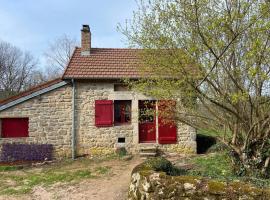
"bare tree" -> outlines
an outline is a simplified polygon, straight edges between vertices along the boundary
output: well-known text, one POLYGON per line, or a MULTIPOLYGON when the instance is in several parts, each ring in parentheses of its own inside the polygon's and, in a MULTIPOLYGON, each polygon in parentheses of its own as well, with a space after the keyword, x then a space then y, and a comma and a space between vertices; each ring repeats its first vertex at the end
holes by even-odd
POLYGON ((78 43, 76 39, 65 34, 55 39, 53 42, 49 43, 49 47, 45 53, 45 57, 48 65, 47 70, 50 73, 49 76, 61 75, 68 63, 71 58, 73 52, 75 48, 75 47, 78 43))
POLYGON ((13 94, 23 90, 27 88, 31 79, 31 75, 33 71, 37 66, 37 62, 32 55, 28 52, 24 52, 18 48, 7 42, 1 41, 0 42, 0 89, 6 93, 13 94))

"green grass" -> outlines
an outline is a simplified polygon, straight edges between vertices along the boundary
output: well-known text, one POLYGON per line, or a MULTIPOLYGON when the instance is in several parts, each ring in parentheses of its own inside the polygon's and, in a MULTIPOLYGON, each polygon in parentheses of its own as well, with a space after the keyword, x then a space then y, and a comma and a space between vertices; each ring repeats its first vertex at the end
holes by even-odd
POLYGON ((16 166, 0 166, 0 172, 7 171, 14 171, 20 169, 20 167, 16 166))
POLYGON ((8 187, 8 186, 1 188, 0 186, 0 194, 14 195, 23 194, 31 191, 32 188, 38 185, 42 185, 46 187, 60 182, 63 183, 68 183, 73 181, 77 181, 83 179, 93 178, 96 176, 92 175, 92 174, 90 170, 84 169, 86 170, 69 171, 65 171, 61 172, 57 171, 53 172, 31 173, 29 173, 29 172, 24 175, 19 176, 9 175, 4 175, 2 178, 6 180, 11 180, 15 182, 16 183, 15 187, 8 187))
MULTIPOLYGON (((218 131, 218 132, 213 130, 201 129, 200 128, 197 132, 197 134, 206 135, 204 136, 219 137, 223 137, 224 133, 223 131, 218 131)), ((232 136, 231 132, 228 130, 227 130, 226 134, 226 138, 231 138, 232 136)))
POLYGON ((98 174, 106 174, 110 171, 110 167, 106 166, 102 167, 104 166, 100 166, 95 169, 98 174))
POLYGON ((231 167, 231 161, 228 155, 229 154, 222 152, 224 153, 209 154, 205 157, 197 157, 192 160, 192 163, 195 164, 195 169, 194 169, 189 172, 190 174, 204 176, 214 178, 223 179, 230 178, 234 177, 232 165, 231 167))
POLYGON ((69 184, 70 183, 76 183, 84 179, 96 178, 100 176, 109 174, 111 168, 108 166, 104 166, 102 162, 117 158, 117 154, 104 157, 90 159, 84 158, 79 159, 74 161, 70 160, 62 160, 64 161, 54 163, 50 165, 45 165, 41 167, 35 168, 25 168, 21 169, 15 166, 0 166, 0 195, 17 195, 24 194, 28 193, 32 191, 33 187, 40 185, 46 187, 48 187, 54 184, 59 183, 69 184), (92 165, 95 164, 95 167, 92 165))
POLYGON ((190 175, 200 176, 214 179, 224 181, 234 181, 239 180, 244 182, 253 184, 259 187, 270 187, 270 180, 268 179, 258 178, 251 176, 245 176, 241 177, 234 174, 232 164, 229 155, 225 150, 224 152, 220 152, 212 154, 207 154, 206 156, 200 157, 196 157, 191 160, 191 163, 195 165, 195 167, 187 172, 190 175))

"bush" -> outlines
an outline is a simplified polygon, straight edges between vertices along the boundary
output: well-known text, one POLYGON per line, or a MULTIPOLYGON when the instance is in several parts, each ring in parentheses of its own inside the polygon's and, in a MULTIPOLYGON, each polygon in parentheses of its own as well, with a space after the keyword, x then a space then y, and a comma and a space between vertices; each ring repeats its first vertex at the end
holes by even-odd
POLYGON ((52 160, 53 154, 53 146, 50 144, 18 144, 20 143, 15 144, 5 143, 7 144, 2 144, 0 157, 0 161, 4 162, 21 161, 35 161, 52 160))
POLYGON ((182 169, 177 168, 174 166, 173 166, 171 162, 166 159, 162 157, 154 157, 156 158, 151 158, 147 160, 141 164, 134 168, 133 173, 136 171, 144 170, 151 170, 164 172, 168 175, 175 176, 182 175, 186 174, 186 171, 182 169))
POLYGON ((122 147, 116 149, 116 154, 120 157, 126 156, 127 155, 127 151, 126 148, 122 147))
POLYGON ((217 142, 217 143, 210 147, 207 151, 207 153, 222 152, 229 152, 229 149, 226 145, 219 142, 217 142))

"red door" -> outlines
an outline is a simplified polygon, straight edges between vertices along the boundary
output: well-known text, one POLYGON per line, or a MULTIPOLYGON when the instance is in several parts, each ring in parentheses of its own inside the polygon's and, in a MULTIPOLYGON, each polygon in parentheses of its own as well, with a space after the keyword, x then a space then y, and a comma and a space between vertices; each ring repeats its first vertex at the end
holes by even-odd
POLYGON ((158 102, 158 127, 159 137, 158 139, 160 144, 172 144, 177 142, 177 129, 175 121, 175 114, 174 110, 176 103, 175 105, 175 101, 167 101, 163 100, 158 102))
POLYGON ((139 101, 139 142, 142 143, 155 143, 156 141, 156 119, 155 121, 156 116, 155 111, 156 113, 156 108, 155 101, 149 101, 141 100, 143 101, 139 101))

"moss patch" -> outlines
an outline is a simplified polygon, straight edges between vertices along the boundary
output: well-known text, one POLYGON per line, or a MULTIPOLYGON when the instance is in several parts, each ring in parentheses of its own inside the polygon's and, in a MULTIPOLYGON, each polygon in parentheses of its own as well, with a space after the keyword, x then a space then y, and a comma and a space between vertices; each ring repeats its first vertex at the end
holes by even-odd
POLYGON ((225 178, 224 176, 228 175, 231 176, 232 174, 230 169, 230 165, 226 166, 228 161, 226 157, 224 160, 224 155, 218 155, 214 154, 206 158, 195 158, 198 163, 197 169, 201 170, 203 175, 209 175, 207 171, 213 170, 210 175, 218 174, 214 178, 221 176, 225 179, 219 179, 212 180, 204 176, 197 176, 187 173, 179 173, 177 177, 170 174, 175 167, 167 160, 163 158, 156 158, 150 159, 139 165, 132 172, 137 174, 136 176, 132 176, 133 181, 131 183, 129 194, 130 198, 135 200, 138 197, 143 197, 147 196, 148 199, 178 199, 180 196, 183 199, 270 199, 270 189, 260 188, 242 181, 233 181, 225 178), (145 184, 151 186, 151 190, 143 188, 145 184))
POLYGON ((225 182, 220 182, 211 180, 209 181, 208 182, 208 189, 210 193, 216 194, 221 193, 225 193, 226 191, 227 184, 223 183, 225 182))
POLYGON ((186 171, 178 168, 174 167, 171 162, 162 157, 154 157, 156 158, 151 158, 147 160, 141 164, 135 167, 132 172, 133 173, 140 171, 140 172, 143 171, 151 170, 159 172, 164 172, 169 175, 175 176, 179 175, 183 175, 186 174, 186 171))

